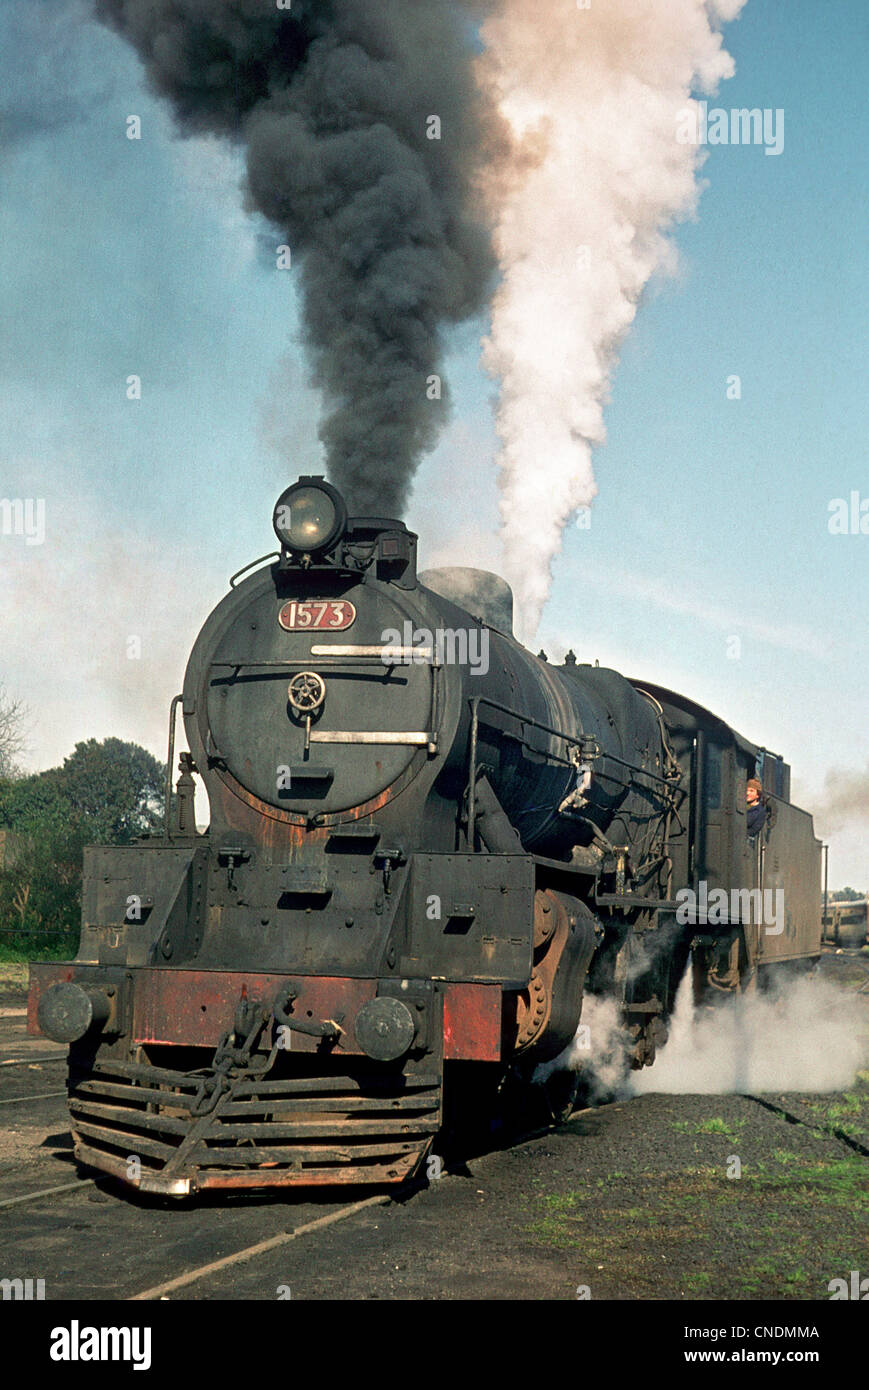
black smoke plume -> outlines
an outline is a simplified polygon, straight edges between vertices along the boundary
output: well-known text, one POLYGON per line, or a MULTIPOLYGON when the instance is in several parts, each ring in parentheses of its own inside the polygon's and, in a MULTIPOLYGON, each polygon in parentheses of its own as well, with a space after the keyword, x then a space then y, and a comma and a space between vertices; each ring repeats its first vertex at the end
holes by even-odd
POLYGON ((291 8, 279 9, 275 0, 95 0, 97 17, 129 40, 143 60, 153 88, 170 99, 183 132, 220 134, 244 142, 250 204, 282 230, 301 278, 306 342, 325 407, 321 430, 330 476, 358 511, 401 512, 419 455, 433 444, 444 417, 444 403, 427 398, 427 378, 440 372, 442 330, 479 310, 486 301, 494 262, 476 196, 476 171, 484 157, 493 126, 473 79, 471 18, 486 6, 445 0, 292 0, 291 8), (440 117, 441 139, 428 139, 428 117, 440 117))

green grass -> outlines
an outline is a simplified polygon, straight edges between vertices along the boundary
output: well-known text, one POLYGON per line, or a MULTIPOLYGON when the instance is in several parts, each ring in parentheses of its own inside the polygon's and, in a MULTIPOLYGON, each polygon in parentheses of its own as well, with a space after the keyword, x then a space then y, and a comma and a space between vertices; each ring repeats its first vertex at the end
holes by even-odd
POLYGON ((713 1134, 725 1136, 729 1141, 736 1142, 740 1139, 740 1131, 746 1120, 725 1121, 722 1117, 714 1117, 700 1122, 691 1122, 679 1121, 671 1122, 671 1127, 678 1132, 689 1134, 713 1134))
MULTIPOLYGON (((787 1165, 804 1162, 803 1157, 795 1152, 784 1149, 777 1149, 772 1152, 771 1157, 778 1163, 782 1165, 787 1165)), ((758 1165, 759 1168, 763 1165, 758 1165)))
POLYGON ((565 1248, 579 1243, 577 1232, 570 1229, 568 1223, 575 1223, 583 1219, 572 1214, 577 1202, 577 1197, 573 1194, 539 1194, 536 1198, 536 1205, 543 1210, 540 1218, 526 1227, 526 1232, 541 1242, 559 1248, 565 1248))
POLYGON ((859 1138, 865 1134, 869 1117, 869 1107, 866 1096, 855 1091, 849 1091, 833 1099, 802 1099, 802 1106, 813 1115, 814 1121, 813 1133, 820 1137, 826 1137, 830 1135, 843 1134, 849 1137, 859 1138))
POLYGON ((562 1212, 576 1208, 578 1198, 576 1194, 569 1193, 567 1194, 542 1194, 539 1200, 544 1207, 549 1211, 554 1212, 562 1212))
POLYGON ((54 938, 44 941, 36 939, 27 942, 13 938, 12 942, 0 942, 0 965, 7 964, 25 963, 31 960, 66 960, 75 958, 78 948, 78 933, 68 935, 61 940, 54 938))
POLYGON ((845 1092, 840 1101, 830 1106, 827 1112, 829 1119, 846 1118, 862 1112, 864 1099, 855 1093, 845 1092))
POLYGON ((854 1213, 869 1212, 869 1192, 866 1181, 866 1166, 864 1158, 856 1155, 828 1162, 804 1163, 801 1168, 791 1173, 776 1176, 761 1174, 754 1181, 760 1191, 788 1191, 794 1206, 826 1206, 846 1209, 854 1213))
POLYGON ((619 1207, 617 1189, 604 1211, 600 1206, 600 1178, 583 1191, 531 1194, 527 1233, 537 1241, 560 1249, 585 1246, 592 1235, 600 1247, 627 1239, 639 1222, 656 1229, 661 1240, 679 1243, 689 1231, 692 1239, 712 1238, 722 1219, 745 1251, 745 1291, 758 1291, 766 1286, 801 1293, 808 1291, 811 1279, 797 1259, 810 1260, 820 1233, 806 1234, 821 1210, 845 1212, 856 1221, 869 1213, 865 1160, 857 1155, 836 1160, 809 1162, 789 1150, 779 1149, 771 1155, 780 1170, 758 1162, 738 1180, 724 1181, 717 1170, 707 1167, 674 1174, 645 1174, 646 1190, 639 1194, 632 1179, 630 1198, 645 1197, 648 1204, 619 1207), (759 1240, 767 1250, 766 1260, 751 1261, 759 1240))
POLYGON ((700 1293, 706 1291, 712 1282, 712 1274, 708 1271, 699 1271, 682 1277, 682 1287, 685 1292, 696 1293, 700 1293))

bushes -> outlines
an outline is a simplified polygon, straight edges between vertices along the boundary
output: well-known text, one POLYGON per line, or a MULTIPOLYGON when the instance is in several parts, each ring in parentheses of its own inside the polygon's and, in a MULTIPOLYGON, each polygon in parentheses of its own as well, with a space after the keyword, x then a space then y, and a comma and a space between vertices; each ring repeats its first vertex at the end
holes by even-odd
POLYGON ((20 820, 16 825, 16 845, 9 864, 0 871, 0 922, 4 926, 3 940, 10 942, 9 930, 14 929, 17 935, 28 933, 77 933, 80 919, 82 851, 88 837, 80 827, 50 815, 39 819, 20 820))
POLYGON ((163 771, 153 756, 140 746, 109 738, 79 743, 62 767, 0 783, 0 826, 11 831, 0 876, 0 942, 35 945, 69 937, 77 945, 81 906, 82 851, 88 843, 127 843, 142 834, 160 829, 163 771))

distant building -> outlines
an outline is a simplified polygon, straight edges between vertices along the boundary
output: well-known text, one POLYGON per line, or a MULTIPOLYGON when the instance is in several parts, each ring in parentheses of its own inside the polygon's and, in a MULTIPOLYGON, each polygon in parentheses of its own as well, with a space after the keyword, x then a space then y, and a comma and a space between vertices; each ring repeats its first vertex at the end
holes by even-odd
POLYGON ((828 904, 827 913, 823 918, 824 938, 837 946, 848 947, 860 947, 866 942, 869 931, 869 903, 864 899, 833 901, 828 904))

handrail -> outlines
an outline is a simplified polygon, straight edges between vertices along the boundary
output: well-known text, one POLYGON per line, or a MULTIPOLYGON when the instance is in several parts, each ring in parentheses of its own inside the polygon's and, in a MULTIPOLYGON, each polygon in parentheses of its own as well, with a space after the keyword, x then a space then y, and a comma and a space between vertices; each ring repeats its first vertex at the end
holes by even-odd
MULTIPOLYGON (((471 720, 469 760, 468 819, 467 835, 469 844, 473 850, 476 815, 476 773, 479 719, 479 705, 484 704, 517 720, 520 724, 529 725, 561 740, 569 746, 577 747, 583 756, 600 758, 625 768, 636 775, 643 776, 658 784, 667 791, 673 791, 673 780, 637 766, 600 747, 592 736, 585 734, 574 735, 548 725, 527 714, 522 713, 487 696, 482 695, 470 698, 471 720), (593 751, 585 752, 589 742, 595 746, 593 751)), ((545 756, 568 767, 576 766, 571 760, 549 750, 545 756)), ((538 753, 542 752, 520 735, 517 741, 524 747, 538 753)))
POLYGON ((183 700, 183 695, 179 694, 172 698, 170 707, 168 752, 166 778, 164 794, 164 837, 167 841, 170 837, 170 827, 172 780, 174 765, 176 715, 178 704, 183 700))
MULTIPOLYGON (((556 729, 500 703, 487 696, 473 696, 470 701, 471 713, 471 723, 469 761, 468 819, 467 836, 469 845, 473 851, 476 815, 476 772, 479 722, 479 705, 485 704, 517 720, 521 723, 530 725, 581 749, 589 737, 585 735, 573 736, 556 729)), ((561 758, 552 752, 549 756, 569 767, 574 765, 570 760, 561 758)), ((526 748, 533 748, 523 736, 518 741, 526 748)))
POLYGON ((268 560, 280 558, 280 552, 271 552, 249 563, 233 575, 229 581, 230 588, 234 589, 236 586, 236 582, 243 575, 268 560))

